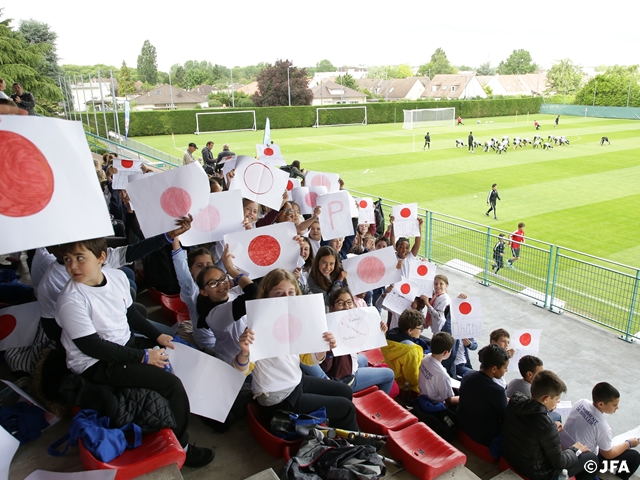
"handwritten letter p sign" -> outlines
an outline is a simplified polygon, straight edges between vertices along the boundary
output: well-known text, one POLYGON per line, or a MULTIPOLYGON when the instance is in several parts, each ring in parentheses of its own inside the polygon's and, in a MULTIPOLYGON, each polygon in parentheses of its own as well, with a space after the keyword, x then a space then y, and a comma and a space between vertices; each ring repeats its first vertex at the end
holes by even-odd
POLYGON ((319 219, 322 232, 322 238, 325 240, 330 240, 335 238, 348 236, 354 234, 353 225, 349 205, 349 193, 345 191, 330 193, 317 197, 317 205, 322 208, 319 219))

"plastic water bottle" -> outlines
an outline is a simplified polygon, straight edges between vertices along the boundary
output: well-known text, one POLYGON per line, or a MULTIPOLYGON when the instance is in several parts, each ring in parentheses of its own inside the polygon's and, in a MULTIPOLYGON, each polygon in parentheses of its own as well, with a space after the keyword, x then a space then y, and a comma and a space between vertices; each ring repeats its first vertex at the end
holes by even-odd
POLYGON ((411 399, 411 390, 410 385, 408 381, 406 381, 402 389, 402 397, 405 403, 409 403, 411 399))
MULTIPOLYGON (((167 362, 164 366, 163 368, 169 373, 174 373, 170 362, 168 359, 168 355, 169 356, 165 348, 165 352, 161 355, 167 357, 167 362)), ((156 346, 153 347, 153 350, 160 350, 161 347, 160 347, 156 345, 156 346)))
POLYGON ((559 477, 559 480, 568 480, 569 478, 567 469, 563 469, 559 477))

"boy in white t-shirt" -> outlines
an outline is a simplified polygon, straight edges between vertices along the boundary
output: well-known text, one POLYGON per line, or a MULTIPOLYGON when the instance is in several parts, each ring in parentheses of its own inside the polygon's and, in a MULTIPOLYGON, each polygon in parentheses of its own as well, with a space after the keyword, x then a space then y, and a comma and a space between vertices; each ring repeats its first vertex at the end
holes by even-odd
POLYGON ((454 339, 449 333, 443 332, 439 332, 434 335, 431 340, 431 353, 424 356, 420 366, 420 371, 418 383, 421 395, 426 396, 432 403, 444 403, 450 407, 459 404, 459 397, 454 395, 451 383, 451 379, 446 370, 442 365, 442 361, 448 358, 454 345, 454 339))
POLYGON ((608 383, 602 382, 595 385, 592 391, 592 401, 585 399, 579 400, 573 407, 564 425, 564 429, 572 438, 581 443, 597 454, 600 464, 599 469, 603 468, 605 460, 609 461, 609 466, 613 460, 619 461, 616 476, 625 480, 629 479, 640 466, 640 452, 633 449, 639 445, 639 438, 630 438, 617 445, 612 445, 612 433, 604 414, 614 414, 618 408, 620 397, 620 392, 608 383), (621 468, 624 461, 626 468, 621 468))
POLYGON ((107 245, 104 237, 67 244, 60 246, 66 270, 71 278, 58 297, 55 318, 62 330, 61 342, 66 351, 67 366, 74 373, 93 383, 117 387, 146 388, 157 392, 166 398, 175 420, 176 426, 173 430, 186 452, 185 465, 194 468, 201 467, 211 462, 215 456, 212 450, 187 444, 188 436, 187 429, 190 413, 189 400, 180 379, 164 369, 168 361, 164 347, 157 350, 150 349, 154 344, 173 349, 172 337, 161 333, 133 307, 128 280, 125 274, 119 270, 103 268, 107 255, 107 245), (152 340, 141 339, 149 345, 142 345, 131 332, 132 328, 152 340))

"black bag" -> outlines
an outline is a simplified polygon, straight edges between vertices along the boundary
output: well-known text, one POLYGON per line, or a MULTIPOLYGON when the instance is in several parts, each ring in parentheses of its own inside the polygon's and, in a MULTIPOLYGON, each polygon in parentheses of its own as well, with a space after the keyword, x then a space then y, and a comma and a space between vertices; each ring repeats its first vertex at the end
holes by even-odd
POLYGON ((374 202, 374 210, 376 225, 376 237, 385 234, 385 221, 384 214, 382 208, 382 202, 380 198, 374 202))

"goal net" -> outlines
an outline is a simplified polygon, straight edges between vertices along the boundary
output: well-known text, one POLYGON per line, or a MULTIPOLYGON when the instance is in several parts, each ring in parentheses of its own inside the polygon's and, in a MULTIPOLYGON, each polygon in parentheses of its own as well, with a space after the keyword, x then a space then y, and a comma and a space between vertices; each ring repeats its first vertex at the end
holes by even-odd
POLYGON ((353 106, 351 107, 320 107, 316 109, 316 122, 314 127, 337 126, 342 126, 358 124, 367 125, 367 106, 353 106))
POLYGON ((434 126, 443 126, 454 125, 455 117, 455 110, 454 106, 449 108, 418 109, 410 110, 404 110, 404 118, 403 129, 412 130, 416 128, 434 126))
POLYGON ((214 112, 196 113, 196 129, 195 134, 219 132, 227 132, 251 130, 256 131, 256 117, 255 110, 248 110, 244 111, 220 111, 214 112))

